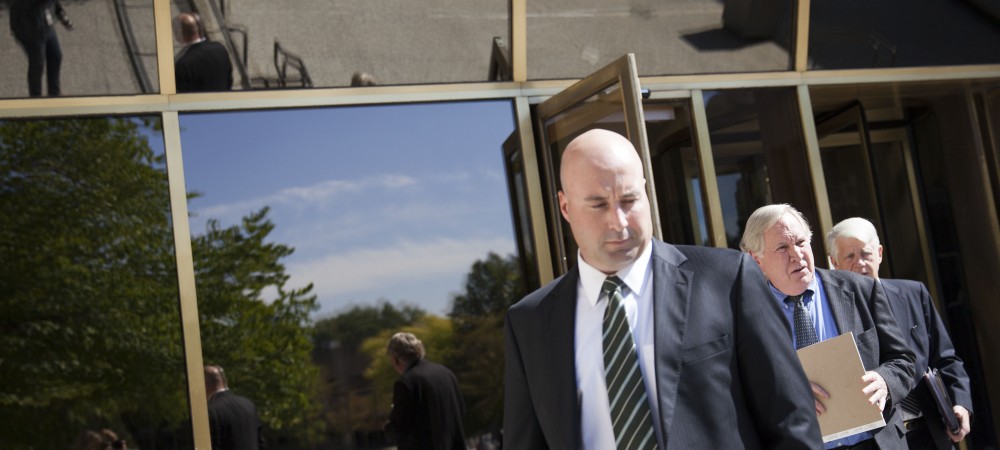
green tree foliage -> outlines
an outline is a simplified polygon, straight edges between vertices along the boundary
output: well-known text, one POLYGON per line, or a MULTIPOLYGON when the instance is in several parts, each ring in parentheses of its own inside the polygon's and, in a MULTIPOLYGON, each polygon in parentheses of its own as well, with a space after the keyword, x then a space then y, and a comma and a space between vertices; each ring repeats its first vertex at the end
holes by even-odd
POLYGON ((340 347, 356 349, 367 339, 385 330, 399 328, 413 324, 426 314, 421 308, 412 305, 402 304, 398 307, 383 299, 372 306, 362 306, 356 305, 332 317, 318 320, 315 325, 315 339, 318 345, 328 346, 331 342, 340 347))
POLYGON ((115 418, 125 411, 155 411, 158 419, 174 424, 187 416, 173 246, 169 221, 169 196, 163 156, 154 154, 138 131, 139 124, 127 119, 77 119, 52 121, 13 121, 0 123, 0 259, 5 263, 0 275, 0 419, 0 448, 61 448, 96 418, 115 418))
POLYGON ((464 293, 455 296, 450 317, 455 327, 453 357, 446 362, 455 372, 461 384, 463 393, 468 407, 466 417, 467 433, 472 436, 498 430, 502 421, 503 395, 503 323, 507 308, 525 295, 525 290, 518 261, 514 255, 503 257, 491 252, 484 259, 474 262, 464 284, 464 293))
POLYGON ((254 400, 271 434, 309 444, 320 440, 322 430, 319 426, 320 406, 316 401, 319 392, 318 371, 310 359, 312 343, 307 334, 311 314, 317 307, 311 284, 299 289, 285 289, 289 277, 280 261, 295 251, 290 247, 265 241, 275 226, 267 219, 268 207, 243 218, 241 225, 221 229, 217 221, 209 220, 206 234, 192 238, 204 360, 208 363, 221 365, 226 371, 231 389, 254 400))
MULTIPOLYGON (((189 414, 167 175, 163 156, 152 151, 145 136, 158 130, 158 121, 105 118, 0 122, 0 260, 4 261, 0 286, 0 449, 65 449, 82 430, 109 426, 139 445, 143 437, 165 431, 183 442, 189 414)), ((310 288, 285 289, 287 278, 280 260, 293 252, 289 247, 265 242, 274 225, 266 219, 267 209, 249 215, 239 227, 221 228, 214 221, 204 235, 193 238, 203 344, 206 360, 226 366, 233 389, 255 399, 267 424, 277 434, 308 442, 316 432, 305 422, 319 414, 311 392, 316 373, 309 360, 308 316, 316 307, 310 288)))

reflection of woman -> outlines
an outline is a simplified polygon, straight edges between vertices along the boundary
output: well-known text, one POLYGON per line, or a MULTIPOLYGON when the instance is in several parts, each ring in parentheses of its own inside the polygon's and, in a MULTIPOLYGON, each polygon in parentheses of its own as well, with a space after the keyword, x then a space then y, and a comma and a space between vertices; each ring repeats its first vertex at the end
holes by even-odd
POLYGON ((74 450, 103 450, 104 439, 102 438, 101 434, 93 431, 88 430, 83 432, 77 440, 74 446, 74 450))
POLYGON ((56 18, 69 29, 73 28, 59 0, 12 0, 10 7, 10 26, 14 36, 25 52, 28 58, 28 76, 29 96, 34 97, 41 97, 41 79, 43 73, 47 73, 48 96, 57 96, 61 94, 60 83, 60 73, 62 58, 62 53, 58 38, 53 27, 56 18))
POLYGON ((98 432, 88 430, 82 433, 74 446, 74 450, 127 450, 126 441, 118 439, 118 436, 112 430, 104 429, 98 432))

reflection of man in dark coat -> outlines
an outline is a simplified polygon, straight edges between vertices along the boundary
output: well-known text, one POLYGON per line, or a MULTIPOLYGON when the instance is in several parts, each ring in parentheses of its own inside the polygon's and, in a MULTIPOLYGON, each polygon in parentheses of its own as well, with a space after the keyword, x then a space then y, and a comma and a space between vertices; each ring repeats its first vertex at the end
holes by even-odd
POLYGON ((49 97, 61 95, 60 78, 62 55, 61 47, 53 25, 56 18, 68 28, 72 30, 72 24, 67 17, 64 9, 58 0, 12 0, 10 4, 10 25, 12 33, 25 52, 28 58, 28 78, 29 96, 40 97, 42 93, 41 82, 43 73, 47 73, 47 84, 49 97))
POLYGON ((950 449, 969 432, 972 407, 969 379, 962 361, 957 355, 947 332, 923 283, 909 280, 880 279, 878 273, 884 251, 873 224, 862 218, 850 218, 838 223, 826 237, 835 269, 851 271, 877 279, 884 288, 893 314, 908 345, 916 354, 914 386, 901 406, 909 449, 950 449), (929 390, 922 380, 922 376, 929 368, 938 370, 954 406, 952 411, 961 426, 956 434, 948 432, 929 390))
POLYGON ((174 27, 175 38, 185 46, 177 56, 175 62, 175 69, 176 89, 178 93, 189 92, 229 91, 233 84, 232 67, 228 53, 224 46, 217 42, 208 40, 203 23, 198 15, 194 13, 182 13, 175 18, 174 27))
POLYGON ((257 414, 256 407, 249 399, 230 392, 223 370, 220 366, 210 365, 205 367, 205 374, 206 392, 209 396, 208 403, 209 420, 212 445, 212 450, 258 450, 265 447, 263 436, 261 432, 262 424, 257 414))
POLYGON ((389 341, 387 352, 393 366, 400 375, 394 386, 393 406, 387 431, 396 436, 398 450, 462 450, 466 449, 463 426, 464 403, 456 377, 449 369, 442 365, 424 360, 425 351, 422 342, 411 333, 396 333, 389 341))

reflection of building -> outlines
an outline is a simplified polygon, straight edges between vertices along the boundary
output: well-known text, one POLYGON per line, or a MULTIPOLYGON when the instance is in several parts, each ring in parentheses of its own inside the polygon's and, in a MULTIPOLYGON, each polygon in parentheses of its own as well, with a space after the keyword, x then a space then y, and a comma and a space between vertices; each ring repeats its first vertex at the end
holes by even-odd
MULTIPOLYGON (((1000 85, 1000 25, 971 2, 842 1, 820 0, 793 2, 672 0, 666 1, 436 2, 433 8, 413 2, 366 2, 339 9, 326 1, 303 2, 302 8, 274 11, 261 2, 219 2, 213 33, 226 17, 249 31, 249 76, 271 74, 275 35, 306 64, 316 89, 175 95, 171 68, 173 48, 169 38, 170 2, 156 0, 159 94, 125 95, 88 75, 102 70, 99 64, 70 63, 87 47, 63 36, 65 94, 90 97, 38 100, 0 99, 0 118, 53 118, 77 115, 158 115, 162 118, 168 159, 175 165, 185 140, 177 117, 195 112, 423 102, 461 102, 486 99, 509 100, 518 131, 494 150, 504 153, 521 259, 537 268, 526 278, 543 282, 557 275, 573 248, 552 205, 558 182, 553 168, 561 145, 592 124, 626 132, 641 145, 658 214, 659 233, 669 242, 731 247, 748 213, 766 202, 790 202, 807 215, 818 237, 843 217, 862 214, 875 222, 889 250, 883 276, 918 279, 928 284, 972 377, 976 416, 970 448, 996 447, 1000 425, 1000 343, 1000 306, 995 295, 1000 264, 1000 85), (724 19, 728 10, 769 19, 768 31, 740 31, 724 19), (605 83, 585 77, 631 52, 638 76, 624 63, 605 83), (377 75, 380 86, 349 89, 350 74, 361 69, 377 75)), ((181 309, 188 314, 197 306, 191 257, 183 252, 188 229, 178 225, 178 265, 181 309)), ((170 171, 174 216, 183 219, 186 209, 180 169, 170 171)), ((195 441, 206 448, 207 424, 198 401, 192 401, 195 441)), ((188 357, 198 362, 198 321, 184 320, 188 357)), ((23 71, 14 63, 0 67, 5 86, 22 82, 23 71)), ((0 60, 19 61, 19 49, 0 43, 0 60)), ((101 2, 69 3, 73 17, 101 2)), ((238 31, 230 36, 235 55, 241 54, 238 31)), ((821 238, 813 240, 817 256, 826 254, 821 238)))

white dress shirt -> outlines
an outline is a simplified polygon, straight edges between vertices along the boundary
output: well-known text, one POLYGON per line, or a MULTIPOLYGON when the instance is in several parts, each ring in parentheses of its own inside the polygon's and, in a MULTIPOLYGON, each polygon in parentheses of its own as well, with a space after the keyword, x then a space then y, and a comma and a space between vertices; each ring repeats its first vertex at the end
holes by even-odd
MULTIPOLYGON (((583 450, 603 450, 615 448, 615 439, 610 417, 610 410, 604 373, 603 348, 603 316, 608 303, 607 296, 601 292, 603 284, 608 275, 587 264, 578 253, 578 264, 580 277, 577 287, 577 300, 575 330, 575 357, 577 392, 581 407, 581 421, 583 450)), ((625 284, 623 305, 638 352, 640 367, 646 389, 657 439, 661 446, 663 441, 658 428, 659 418, 655 378, 655 363, 652 276, 650 263, 652 243, 648 241, 644 250, 634 264, 615 273, 625 284)))

